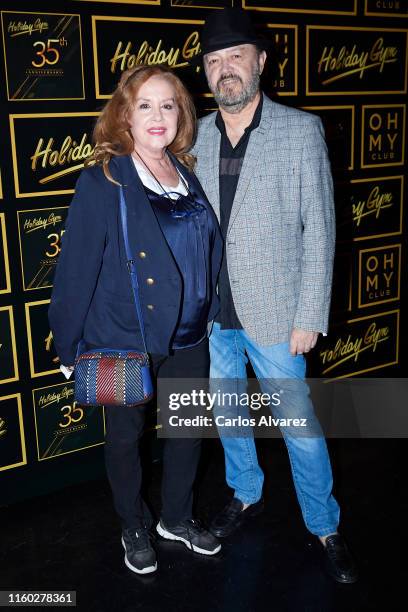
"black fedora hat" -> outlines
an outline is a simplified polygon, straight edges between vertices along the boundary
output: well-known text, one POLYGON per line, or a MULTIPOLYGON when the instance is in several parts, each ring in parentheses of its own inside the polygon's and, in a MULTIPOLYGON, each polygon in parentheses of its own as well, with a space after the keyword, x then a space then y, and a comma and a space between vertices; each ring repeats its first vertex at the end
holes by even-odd
POLYGON ((201 36, 201 52, 192 58, 191 63, 196 64, 200 62, 205 54, 243 44, 253 44, 263 50, 267 50, 270 46, 270 41, 261 37, 257 34, 247 11, 239 8, 224 8, 226 9, 213 11, 206 19, 201 36))

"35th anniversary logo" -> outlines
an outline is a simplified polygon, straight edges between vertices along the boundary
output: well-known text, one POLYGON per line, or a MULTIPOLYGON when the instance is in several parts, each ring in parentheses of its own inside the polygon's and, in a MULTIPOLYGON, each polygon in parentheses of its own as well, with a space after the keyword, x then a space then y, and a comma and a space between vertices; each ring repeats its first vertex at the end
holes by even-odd
POLYGON ((59 113, 10 115, 10 124, 15 190, 17 198, 63 194, 70 194, 74 192, 75 183, 86 159, 93 153, 93 146, 91 140, 94 123, 98 113, 94 112, 83 112, 81 113, 59 113))
POLYGON ((65 382, 33 390, 33 399, 37 444, 38 460, 41 461, 69 453, 75 452, 104 443, 105 427, 103 409, 99 407, 81 407, 74 399, 74 382, 65 382))
POLYGON ((4 56, 8 99, 15 101, 67 99, 67 100, 84 99, 83 67, 80 19, 79 15, 48 13, 29 13, 2 11, 1 16, 2 21, 4 56))
POLYGON ((407 92, 407 41, 408 31, 403 29, 384 29, 320 26, 307 26, 306 55, 306 95, 332 96, 342 94, 402 94, 407 92))
POLYGON ((52 286, 53 277, 61 248, 61 240, 69 207, 57 207, 22 211, 17 212, 21 261, 23 281, 23 286, 25 291, 43 288, 52 286))

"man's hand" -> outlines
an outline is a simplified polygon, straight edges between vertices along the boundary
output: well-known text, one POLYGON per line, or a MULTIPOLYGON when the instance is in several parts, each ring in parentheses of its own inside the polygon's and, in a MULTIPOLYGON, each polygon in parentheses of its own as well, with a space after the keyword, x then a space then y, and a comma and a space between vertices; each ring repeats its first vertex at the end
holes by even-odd
POLYGON ((293 355, 301 354, 309 352, 316 344, 319 332, 312 332, 303 330, 295 327, 292 331, 290 341, 290 354, 293 355))

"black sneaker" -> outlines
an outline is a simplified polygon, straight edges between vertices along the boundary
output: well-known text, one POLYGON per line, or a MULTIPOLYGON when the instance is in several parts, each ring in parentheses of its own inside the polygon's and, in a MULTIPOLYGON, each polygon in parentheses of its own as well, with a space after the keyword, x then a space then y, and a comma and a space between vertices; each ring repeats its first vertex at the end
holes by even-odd
POLYGON ((264 510, 264 502, 263 498, 254 503, 249 505, 245 510, 243 508, 244 504, 239 499, 234 497, 224 508, 219 514, 215 516, 211 523, 209 528, 212 534, 220 538, 227 537, 235 531, 248 519, 256 516, 264 510))
POLYGON ((333 579, 340 583, 347 584, 351 584, 356 582, 358 578, 358 572, 356 564, 344 540, 341 535, 336 533, 328 536, 323 547, 323 551, 326 570, 333 579))
POLYGON ((151 545, 148 531, 144 528, 130 528, 122 531, 122 544, 126 552, 124 559, 126 566, 131 570, 139 574, 145 574, 153 572, 157 570, 156 554, 151 545))
POLYGON ((215 537, 210 532, 203 528, 199 522, 193 519, 188 519, 180 522, 176 527, 167 528, 161 519, 158 523, 156 529, 160 536, 169 540, 181 541, 191 550, 198 553, 206 555, 214 555, 220 551, 221 545, 215 537))

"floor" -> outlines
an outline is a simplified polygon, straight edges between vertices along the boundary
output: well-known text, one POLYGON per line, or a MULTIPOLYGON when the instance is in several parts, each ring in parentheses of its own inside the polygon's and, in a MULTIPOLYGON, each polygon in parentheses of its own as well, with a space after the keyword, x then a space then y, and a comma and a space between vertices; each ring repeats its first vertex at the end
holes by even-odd
MULTIPOLYGON (((149 576, 137 576, 125 567, 120 542, 120 529, 112 508, 109 487, 105 480, 82 484, 65 490, 0 509, 1 548, 0 553, 0 590, 76 590, 77 608, 89 612, 116 612, 230 611, 361 612, 372 610, 391 612, 407 609, 404 591, 408 578, 408 571, 405 521, 408 513, 408 489, 406 479, 406 440, 333 440, 329 443, 336 483, 336 496, 342 508, 342 531, 358 561, 361 577, 356 585, 338 585, 322 572, 318 544, 305 530, 295 496, 283 440, 259 440, 258 451, 266 476, 265 486, 266 510, 224 543, 221 553, 215 557, 204 558, 187 550, 182 544, 160 541, 156 543, 159 567, 157 572, 149 576)), ((206 521, 229 499, 229 492, 224 483, 223 453, 218 440, 205 440, 198 485, 197 514, 206 521)), ((149 498, 155 508, 159 508, 160 462, 150 467, 147 478, 149 498)))

